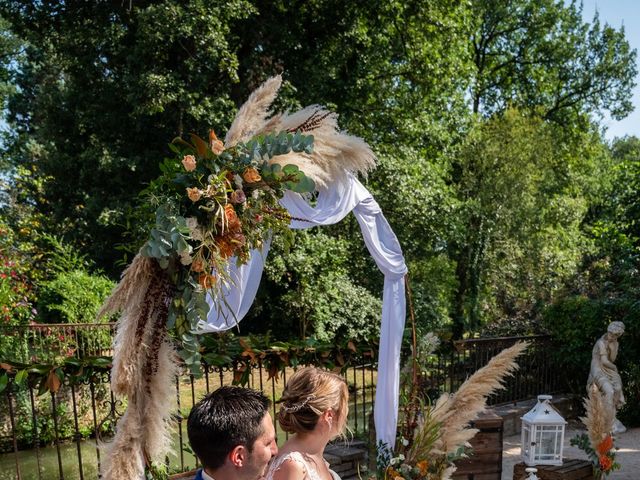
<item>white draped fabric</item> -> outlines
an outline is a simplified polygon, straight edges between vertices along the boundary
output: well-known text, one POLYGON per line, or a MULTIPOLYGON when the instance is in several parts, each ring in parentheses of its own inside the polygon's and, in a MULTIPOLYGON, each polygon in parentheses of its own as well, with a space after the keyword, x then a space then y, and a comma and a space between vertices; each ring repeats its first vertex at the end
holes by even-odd
MULTIPOLYGON (((399 242, 382 213, 380 207, 370 193, 353 175, 349 175, 346 182, 337 182, 319 193, 315 207, 310 205, 301 195, 288 191, 280 202, 296 220, 291 220, 291 228, 300 229, 337 223, 343 219, 349 212, 353 212, 361 228, 365 243, 377 265, 384 275, 384 283, 378 375, 374 413, 377 439, 393 449, 397 425, 401 342, 404 328, 406 312, 404 289, 404 277, 407 271, 399 242)), ((234 261, 230 262, 231 275, 235 281, 233 287, 224 290, 225 303, 221 307, 211 307, 207 322, 200 322, 197 333, 220 332, 231 328, 245 316, 254 300, 259 286, 265 260, 269 250, 269 242, 265 242, 262 251, 254 250, 248 263, 237 268, 234 261)), ((213 300, 208 296, 209 303, 213 306, 213 300)))

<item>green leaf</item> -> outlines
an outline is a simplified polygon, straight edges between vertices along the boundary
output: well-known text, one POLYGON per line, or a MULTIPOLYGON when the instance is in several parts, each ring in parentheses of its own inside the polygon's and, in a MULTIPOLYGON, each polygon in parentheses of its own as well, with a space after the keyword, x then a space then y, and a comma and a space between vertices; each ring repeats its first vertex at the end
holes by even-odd
POLYGON ((304 176, 294 187, 292 190, 298 193, 309 193, 314 192, 316 188, 313 180, 306 176, 304 176))
POLYGON ((0 392, 4 391, 8 384, 8 376, 6 373, 2 373, 4 374, 0 375, 0 392))
POLYGON ((282 169, 283 173, 286 175, 293 175, 299 172, 300 171, 298 166, 291 164, 286 164, 282 169))

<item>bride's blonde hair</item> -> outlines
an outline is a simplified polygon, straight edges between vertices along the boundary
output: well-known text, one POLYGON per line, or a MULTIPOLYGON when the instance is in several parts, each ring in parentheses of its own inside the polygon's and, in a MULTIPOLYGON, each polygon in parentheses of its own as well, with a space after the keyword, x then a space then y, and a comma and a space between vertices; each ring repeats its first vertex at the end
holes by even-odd
POLYGON ((338 422, 338 433, 343 434, 345 429, 348 412, 348 388, 344 379, 339 375, 312 367, 305 367, 296 371, 289 380, 286 385, 280 402, 281 404, 278 416, 279 423, 285 432, 294 433, 308 432, 315 428, 321 415, 329 409, 333 409, 336 415, 334 421, 338 422))

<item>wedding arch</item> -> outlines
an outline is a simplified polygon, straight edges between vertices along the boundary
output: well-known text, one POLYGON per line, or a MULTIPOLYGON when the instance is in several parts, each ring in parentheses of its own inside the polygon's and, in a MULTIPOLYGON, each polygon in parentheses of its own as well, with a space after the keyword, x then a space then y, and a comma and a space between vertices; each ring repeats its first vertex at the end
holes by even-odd
POLYGON ((128 397, 128 409, 118 423, 115 439, 108 445, 102 474, 104 479, 140 479, 146 466, 163 461, 170 445, 168 432, 176 354, 166 328, 173 328, 182 344, 181 355, 188 366, 199 361, 197 335, 208 332, 221 332, 237 325, 250 309, 258 289, 271 238, 284 228, 300 229, 338 223, 351 213, 357 218, 366 246, 384 277, 379 359, 374 414, 377 440, 392 448, 395 442, 398 412, 399 360, 406 313, 405 294, 406 266, 398 240, 374 198, 357 177, 375 167, 375 155, 363 140, 338 130, 337 115, 316 104, 294 113, 271 114, 269 109, 281 84, 281 76, 275 76, 256 89, 240 109, 223 142, 211 132, 207 142, 192 134, 190 143, 178 138, 170 145, 179 160, 164 160, 162 177, 152 186, 167 196, 167 202, 158 202, 156 226, 99 313, 119 311, 111 380, 114 393, 128 397), (313 206, 308 200, 308 192, 318 192, 313 206))

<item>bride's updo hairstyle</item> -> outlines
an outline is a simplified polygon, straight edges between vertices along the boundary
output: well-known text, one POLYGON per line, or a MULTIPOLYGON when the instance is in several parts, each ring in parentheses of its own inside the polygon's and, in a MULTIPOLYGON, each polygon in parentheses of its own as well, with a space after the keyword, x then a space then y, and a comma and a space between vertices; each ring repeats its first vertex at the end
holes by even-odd
POLYGON ((282 429, 289 433, 300 433, 312 431, 316 426, 323 413, 331 409, 335 412, 333 417, 338 434, 342 434, 345 429, 348 410, 348 388, 344 379, 339 375, 312 367, 305 367, 296 371, 287 382, 281 399, 278 420, 282 429))

